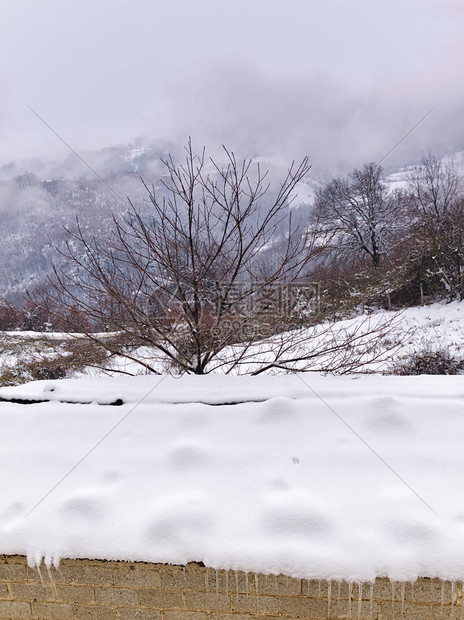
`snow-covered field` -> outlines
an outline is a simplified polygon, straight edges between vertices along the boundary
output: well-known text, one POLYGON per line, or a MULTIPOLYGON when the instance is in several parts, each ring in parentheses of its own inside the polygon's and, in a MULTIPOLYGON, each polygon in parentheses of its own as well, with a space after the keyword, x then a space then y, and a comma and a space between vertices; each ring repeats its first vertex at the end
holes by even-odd
MULTIPOLYGON (((410 308, 398 313, 383 311, 320 325, 293 333, 290 339, 285 333, 258 343, 249 349, 243 357, 238 345, 224 350, 213 363, 223 372, 231 369, 231 360, 241 358, 240 364, 233 368, 233 374, 247 374, 271 362, 273 357, 272 351, 279 349, 285 350, 284 358, 315 355, 310 361, 298 361, 289 365, 297 370, 309 369, 319 371, 354 362, 356 371, 390 374, 395 365, 405 360, 413 353, 427 351, 431 352, 444 351, 459 359, 464 357, 464 302, 438 303, 427 306, 410 308), (354 339, 353 346, 339 350, 334 345, 345 342, 351 335, 354 339), (376 329, 383 333, 380 338, 374 333, 376 329), (358 361, 362 361, 364 365, 358 367, 358 361), (324 355, 322 351, 332 351, 324 355)), ((0 332, 0 378, 2 369, 17 367, 20 377, 26 373, 20 371, 28 364, 55 357, 57 350, 67 356, 66 343, 82 340, 82 334, 19 332, 0 332)), ((146 373, 145 367, 135 361, 116 356, 111 358, 111 369, 136 375, 146 373)), ((130 353, 134 357, 138 357, 163 372, 166 367, 166 360, 162 356, 154 359, 156 352, 146 346, 130 353)), ((86 367, 74 375, 101 375, 102 371, 86 367)), ((109 338, 112 334, 96 334, 100 339, 109 338)))
POLYGON ((198 560, 213 568, 226 568, 318 578, 368 580, 382 574, 397 579, 414 579, 417 575, 464 579, 464 495, 461 488, 464 470, 464 377, 321 376, 309 373, 277 376, 239 377, 218 375, 180 378, 148 376, 109 378, 82 378, 0 389, 0 397, 44 401, 32 405, 0 402, 2 492, 0 496, 0 553, 27 553, 32 562, 58 562, 61 557, 85 557, 179 563, 198 560), (122 399, 122 406, 107 405, 122 399))

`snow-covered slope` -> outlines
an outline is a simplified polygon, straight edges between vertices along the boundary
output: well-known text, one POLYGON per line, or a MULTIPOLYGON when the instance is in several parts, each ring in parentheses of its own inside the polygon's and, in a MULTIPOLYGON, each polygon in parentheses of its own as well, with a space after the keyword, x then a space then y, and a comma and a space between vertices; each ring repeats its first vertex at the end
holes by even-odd
MULTIPOLYGON (((399 312, 378 311, 372 314, 366 314, 332 323, 327 322, 291 335, 284 333, 252 346, 233 374, 247 374, 259 368, 271 360, 271 351, 275 349, 276 341, 284 343, 287 349, 287 358, 314 355, 309 361, 296 361, 288 366, 295 370, 309 369, 315 371, 341 366, 356 362, 356 371, 390 374, 399 363, 408 362, 409 356, 419 353, 431 353, 444 352, 458 360, 464 360, 464 302, 456 301, 448 304, 443 302, 421 307, 412 307, 399 312), (334 351, 335 344, 345 342, 351 333, 357 340, 347 356, 346 350, 334 351), (379 338, 376 329, 381 333, 379 338)), ((39 364, 46 357, 51 358, 57 354, 56 343, 81 338, 80 334, 23 332, 2 332, 0 339, 0 369, 17 367, 19 376, 27 377, 20 369, 36 360, 39 364)), ((125 372, 135 375, 146 373, 145 368, 137 362, 120 357, 114 357, 109 364, 114 373, 125 372)), ((152 349, 144 346, 131 354, 164 371, 166 360, 152 349)), ((238 346, 225 350, 216 364, 221 372, 227 370, 239 353, 238 346)), ((87 375, 101 375, 102 371, 88 367, 80 373, 87 375)), ((26 390, 38 391, 32 383, 26 390)), ((97 335, 102 338, 112 334, 97 335)), ((280 372, 274 368, 271 372, 280 372)))
MULTIPOLYGON (((359 337, 355 346, 351 346, 351 359, 344 360, 348 363, 358 356, 360 364, 356 371, 374 373, 391 374, 397 365, 407 361, 413 354, 445 352, 458 360, 464 360, 464 302, 455 301, 451 303, 439 302, 426 306, 413 307, 394 312, 378 311, 371 314, 361 314, 352 318, 340 320, 333 323, 327 322, 302 331, 294 339, 296 344, 288 349, 288 358, 315 354, 311 361, 294 362, 293 369, 298 370, 309 368, 314 371, 337 366, 338 361, 346 356, 346 352, 324 353, 332 350, 337 343, 346 341, 349 335, 359 337), (377 341, 374 350, 369 351, 374 341, 377 341), (377 340, 376 329, 379 333, 377 340)), ((272 338, 252 347, 242 363, 233 371, 240 374, 251 372, 268 362, 271 357, 270 351, 276 347, 272 338)), ((145 371, 142 367, 131 361, 117 358, 113 362, 116 369, 135 374, 145 371)), ((237 356, 237 352, 226 349, 222 357, 226 360, 237 356)), ((279 341, 290 343, 292 337, 285 334, 278 336, 279 341)), ((153 355, 153 350, 142 349, 140 355, 149 357, 153 355)), ((226 363, 222 369, 229 368, 226 363)))
POLYGON ((321 578, 372 579, 379 574, 398 579, 412 579, 419 575, 456 579, 464 578, 464 497, 462 490, 464 423, 464 379, 460 377, 323 377, 313 374, 250 378, 217 376, 176 378, 150 377, 66 380, 1 390, 2 397, 51 399, 39 404, 0 403, 2 493, 0 497, 0 553, 27 553, 32 561, 58 561, 60 557, 85 557, 179 563, 198 560, 213 568, 227 568, 321 578), (97 405, 119 398, 125 403, 118 407, 97 405), (80 401, 92 404, 70 404, 59 401, 80 401), (47 495, 62 478, 63 482, 47 495))
POLYGON ((399 360, 417 352, 426 351, 436 352, 444 351, 457 358, 464 359, 464 302, 455 301, 451 303, 435 303, 429 306, 409 308, 402 312, 400 323, 395 330, 397 340, 401 345, 395 355, 395 359, 399 360))

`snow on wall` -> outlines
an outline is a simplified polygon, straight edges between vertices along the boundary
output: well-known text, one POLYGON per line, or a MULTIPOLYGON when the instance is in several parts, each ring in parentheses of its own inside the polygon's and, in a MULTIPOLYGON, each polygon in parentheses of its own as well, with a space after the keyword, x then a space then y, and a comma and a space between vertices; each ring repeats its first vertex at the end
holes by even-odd
POLYGON ((28 405, 0 401, 0 418, 2 490, 0 497, 0 553, 28 555, 31 562, 58 562, 60 558, 93 558, 178 564, 201 562, 213 568, 288 575, 296 578, 369 580, 382 576, 404 581, 419 576, 458 579, 464 578, 464 496, 461 489, 464 464, 464 382, 462 377, 325 377, 308 373, 297 376, 237 377, 220 376, 169 378, 149 377, 64 380, 0 389, 0 397, 47 401, 28 405), (115 426, 115 430, 90 453, 91 449, 115 426), (117 398, 123 400, 122 406, 106 406, 117 398), (47 493, 65 476, 64 481, 46 497, 47 493), (88 453, 78 468, 66 474, 88 453))

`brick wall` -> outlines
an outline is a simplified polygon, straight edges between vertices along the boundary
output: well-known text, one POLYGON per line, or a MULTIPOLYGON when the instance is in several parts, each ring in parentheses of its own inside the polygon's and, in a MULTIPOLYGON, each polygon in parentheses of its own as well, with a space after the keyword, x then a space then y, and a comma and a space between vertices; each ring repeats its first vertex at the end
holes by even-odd
POLYGON ((311 581, 230 571, 217 571, 194 564, 183 567, 153 564, 80 560, 62 560, 59 569, 48 571, 43 565, 39 571, 27 566, 26 558, 21 556, 0 556, 0 619, 68 620, 113 619, 136 620, 251 620, 259 618, 290 620, 301 618, 309 620, 344 619, 378 620, 409 619, 413 620, 464 619, 464 610, 462 604, 462 584, 421 578, 413 584, 393 583, 386 579, 378 579, 373 585, 342 582, 311 581))

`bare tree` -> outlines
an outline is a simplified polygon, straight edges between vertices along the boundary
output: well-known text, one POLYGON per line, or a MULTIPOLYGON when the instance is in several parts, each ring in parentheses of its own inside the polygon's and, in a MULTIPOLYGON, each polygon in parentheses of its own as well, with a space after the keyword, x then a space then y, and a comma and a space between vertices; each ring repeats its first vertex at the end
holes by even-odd
POLYGON ((457 166, 453 160, 445 161, 430 154, 422 158, 421 163, 408 174, 408 186, 406 196, 412 221, 412 229, 415 240, 415 254, 419 256, 422 267, 422 280, 431 293, 444 291, 451 301, 459 293, 462 300, 464 293, 463 279, 464 267, 464 198, 462 186, 462 179, 457 166))
POLYGON ((298 183, 309 170, 307 157, 298 165, 292 165, 282 182, 273 185, 265 172, 248 160, 238 161, 232 152, 225 150, 225 166, 206 159, 204 151, 197 157, 188 143, 184 165, 177 166, 171 157, 163 161, 166 173, 159 187, 145 185, 148 197, 147 206, 139 208, 132 204, 124 217, 114 219, 113 229, 105 239, 86 233, 78 224, 67 245, 68 268, 57 269, 42 300, 73 329, 72 318, 85 316, 93 329, 85 329, 87 336, 114 354, 120 355, 151 372, 169 371, 202 374, 221 368, 227 372, 260 372, 274 368, 291 369, 313 367, 315 358, 325 357, 320 369, 331 370, 348 367, 352 368, 381 354, 375 344, 388 330, 388 322, 358 330, 341 332, 334 339, 331 324, 317 330, 319 346, 308 347, 309 334, 300 328, 308 318, 308 306, 315 300, 305 298, 308 266, 314 251, 314 238, 305 229, 293 225, 290 204, 298 183), (95 333, 96 327, 113 334, 95 333))
MULTIPOLYGON (((306 157, 298 166, 292 165, 285 178, 274 190, 273 199, 267 199, 272 185, 266 174, 249 161, 238 162, 233 153, 225 151, 226 163, 223 167, 211 160, 206 160, 204 151, 196 157, 189 142, 184 164, 178 167, 170 156, 164 163, 166 174, 159 189, 145 185, 148 197, 148 208, 138 208, 132 203, 125 217, 114 219, 114 229, 105 240, 89 235, 78 224, 67 246, 66 256, 71 262, 71 268, 56 270, 48 300, 65 316, 83 312, 92 325, 125 333, 127 345, 153 347, 179 370, 201 374, 211 368, 220 351, 232 343, 247 340, 263 321, 270 304, 281 295, 283 288, 302 277, 311 254, 307 233, 292 225, 290 203, 296 185, 310 169, 306 157), (287 222, 285 238, 279 238, 279 261, 272 260, 269 250, 276 241, 276 230, 287 222)), ((152 372, 156 367, 148 361, 141 361, 152 372)))
POLYGON ((444 161, 431 153, 422 158, 420 164, 414 167, 407 176, 409 194, 413 197, 414 204, 417 214, 421 217, 429 217, 440 218, 446 216, 452 204, 456 202, 462 192, 461 179, 458 168, 453 160, 444 161))
POLYGON ((326 235, 328 242, 327 247, 337 259, 343 258, 351 262, 365 258, 375 267, 379 265, 382 256, 389 252, 398 240, 398 234, 403 225, 400 205, 382 181, 382 168, 373 163, 364 165, 363 170, 355 170, 346 178, 334 178, 316 194, 314 216, 318 229, 326 235))

